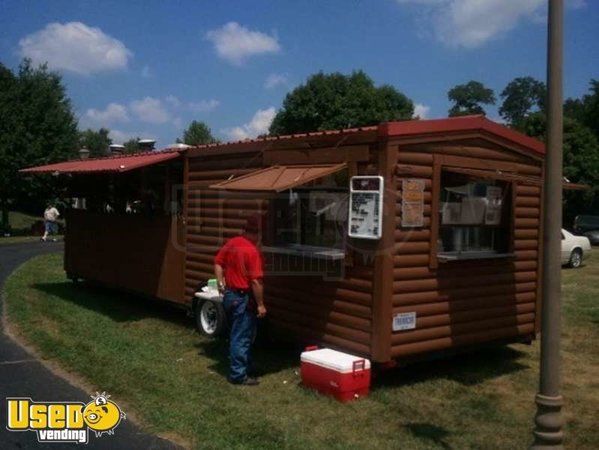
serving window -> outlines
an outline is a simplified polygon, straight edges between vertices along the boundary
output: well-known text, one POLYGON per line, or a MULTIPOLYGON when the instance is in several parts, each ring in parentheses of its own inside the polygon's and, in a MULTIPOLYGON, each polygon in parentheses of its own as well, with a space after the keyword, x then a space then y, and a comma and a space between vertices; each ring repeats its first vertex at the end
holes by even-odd
POLYGON ((322 180, 321 182, 278 193, 270 202, 270 231, 265 250, 280 253, 296 253, 332 259, 342 259, 345 254, 344 250, 346 241, 348 208, 348 189, 342 185, 347 185, 343 172, 322 180))
POLYGON ((442 170, 440 174, 438 219, 437 256, 439 260, 477 259, 508 256, 511 249, 511 233, 512 183, 504 180, 459 173, 449 170, 442 170))
POLYGON ((266 231, 263 235, 263 244, 262 249, 265 253, 304 257, 308 259, 321 259, 339 261, 345 259, 345 242, 347 231, 348 199, 348 169, 345 163, 298 165, 278 165, 260 169, 242 176, 211 185, 213 189, 254 193, 258 196, 266 196, 269 200, 269 210, 266 231))

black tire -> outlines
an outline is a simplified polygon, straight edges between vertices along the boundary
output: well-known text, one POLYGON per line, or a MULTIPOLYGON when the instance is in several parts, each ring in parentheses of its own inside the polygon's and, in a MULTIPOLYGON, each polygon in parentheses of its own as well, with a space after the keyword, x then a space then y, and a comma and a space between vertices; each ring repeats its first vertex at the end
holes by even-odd
POLYGON ((226 327, 226 316, 221 303, 208 300, 197 300, 194 310, 195 322, 199 333, 205 336, 215 338, 222 335, 226 327))
POLYGON ((581 249, 577 248, 573 250, 572 250, 568 264, 569 268, 578 268, 582 265, 583 253, 581 249))

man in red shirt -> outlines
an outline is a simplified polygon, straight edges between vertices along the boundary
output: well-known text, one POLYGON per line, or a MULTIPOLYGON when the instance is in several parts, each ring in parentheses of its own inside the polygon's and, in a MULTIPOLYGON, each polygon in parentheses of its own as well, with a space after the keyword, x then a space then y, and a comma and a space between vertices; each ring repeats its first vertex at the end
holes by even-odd
POLYGON ((253 385, 258 385, 258 379, 248 376, 248 369, 252 369, 251 356, 251 345, 256 332, 257 318, 265 317, 266 313, 263 298, 263 259, 257 245, 260 239, 260 220, 258 216, 250 216, 247 221, 243 234, 228 240, 215 256, 215 274, 221 291, 224 291, 223 305, 230 328, 230 371, 228 379, 232 384, 253 385))

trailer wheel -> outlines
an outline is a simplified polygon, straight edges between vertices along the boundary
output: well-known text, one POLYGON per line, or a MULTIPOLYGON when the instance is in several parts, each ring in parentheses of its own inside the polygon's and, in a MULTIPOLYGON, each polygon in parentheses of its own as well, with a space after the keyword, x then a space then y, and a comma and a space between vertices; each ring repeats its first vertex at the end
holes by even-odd
POLYGON ((222 304, 210 300, 206 300, 202 302, 198 301, 196 304, 194 313, 197 327, 199 332, 203 335, 210 337, 216 337, 222 334, 226 326, 226 319, 222 304))

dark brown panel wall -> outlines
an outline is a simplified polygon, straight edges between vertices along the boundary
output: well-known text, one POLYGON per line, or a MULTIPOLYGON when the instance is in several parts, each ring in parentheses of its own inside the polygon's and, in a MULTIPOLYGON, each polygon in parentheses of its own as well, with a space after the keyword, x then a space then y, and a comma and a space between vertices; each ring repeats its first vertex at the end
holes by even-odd
MULTIPOLYGON (((314 273, 323 270, 323 262, 286 258, 282 260, 265 254, 268 272, 265 281, 265 297, 269 314, 269 320, 274 329, 302 342, 323 344, 366 356, 370 355, 372 315, 372 283, 373 265, 372 258, 355 255, 351 250, 346 265, 327 267, 335 274, 341 267, 345 277, 324 278, 314 273), (311 274, 301 274, 307 270, 311 270, 311 274)), ((265 166, 261 152, 188 157, 186 206, 187 210, 185 282, 185 294, 190 301, 199 282, 213 277, 213 259, 218 249, 227 239, 240 233, 248 215, 268 211, 268 200, 263 196, 226 193, 208 189, 211 184, 244 174, 265 166)), ((280 151, 277 156, 277 164, 294 163, 296 152, 290 151, 290 161, 285 161, 285 151, 280 151)), ((359 174, 372 167, 366 162, 354 164, 349 170, 359 174)), ((378 160, 374 152, 371 160, 378 160)))
POLYGON ((399 359, 417 354, 507 338, 529 337, 534 336, 538 294, 540 200, 541 188, 534 186, 514 185, 513 238, 514 258, 482 261, 457 261, 433 264, 431 250, 434 231, 431 229, 434 162, 436 155, 465 157, 470 158, 459 162, 475 161, 489 169, 495 169, 503 164, 513 164, 519 174, 541 177, 541 161, 506 149, 476 141, 465 144, 398 147, 397 155, 398 173, 395 239, 396 243, 393 274, 393 313, 417 312, 417 329, 392 333, 392 356, 399 359), (410 229, 401 227, 401 183, 404 178, 425 178, 425 223, 423 228, 410 229))

